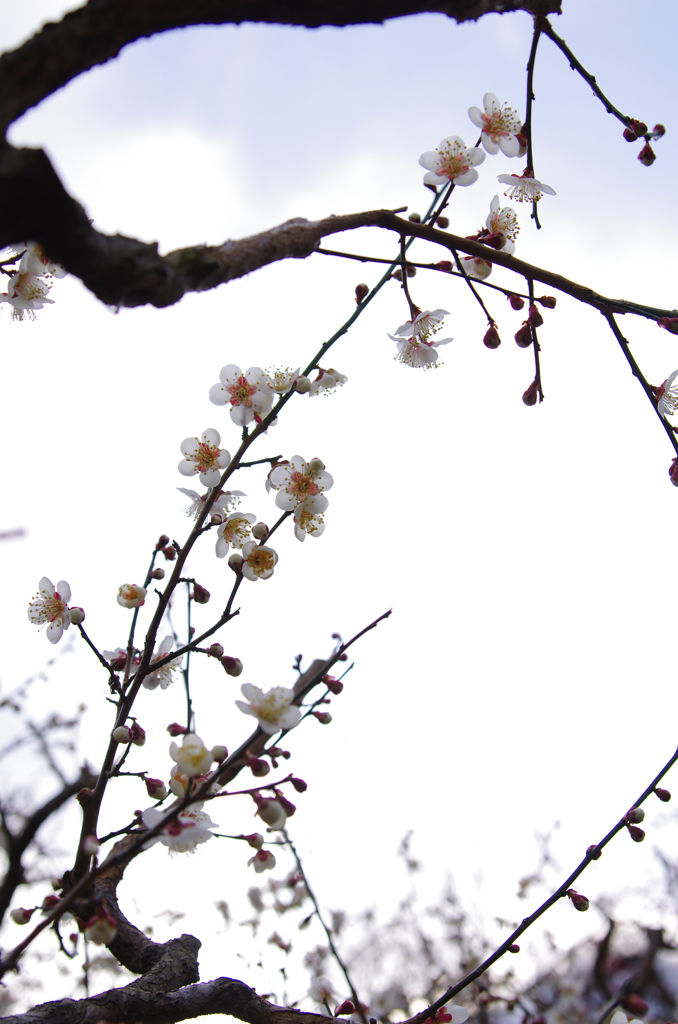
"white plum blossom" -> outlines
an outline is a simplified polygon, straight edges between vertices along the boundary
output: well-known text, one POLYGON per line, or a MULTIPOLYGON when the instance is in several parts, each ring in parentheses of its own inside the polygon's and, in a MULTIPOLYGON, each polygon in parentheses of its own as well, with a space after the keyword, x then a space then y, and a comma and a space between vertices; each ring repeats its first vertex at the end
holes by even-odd
POLYGON ((231 405, 230 413, 233 422, 240 426, 245 426, 254 420, 259 423, 270 410, 274 399, 274 392, 270 389, 268 377, 260 367, 251 367, 243 373, 236 364, 228 364, 220 371, 220 383, 213 385, 209 393, 210 401, 217 406, 231 405))
POLYGON ((513 254, 515 250, 515 241, 520 229, 515 211, 509 206, 500 208, 499 196, 495 195, 491 203, 490 212, 486 221, 486 227, 491 234, 501 234, 505 236, 506 240, 500 251, 513 254))
POLYGON ((256 873, 258 873, 275 868, 276 863, 276 859, 272 852, 260 849, 248 862, 248 866, 253 866, 256 873))
MULTIPOLYGON (((165 827, 159 834, 147 843, 148 848, 158 841, 167 847, 170 853, 181 853, 194 852, 196 846, 207 841, 214 836, 210 829, 218 827, 201 808, 202 804, 197 803, 188 807, 169 823, 165 827)), ((142 819, 145 826, 150 829, 155 827, 166 816, 167 811, 156 808, 149 808, 143 812, 142 819)))
POLYGON ((242 552, 243 561, 241 569, 243 576, 252 581, 270 578, 273 574, 275 566, 278 560, 278 555, 273 549, 263 545, 258 545, 254 540, 243 543, 242 552))
POLYGON ((183 736, 182 746, 180 747, 173 741, 170 746, 170 755, 177 765, 182 773, 190 778, 206 773, 210 769, 213 759, 212 751, 207 749, 200 737, 192 733, 188 733, 183 736))
POLYGON ((164 690, 174 681, 175 675, 181 668, 182 657, 175 658, 159 668, 152 670, 152 666, 166 657, 171 651, 174 645, 174 639, 170 634, 160 643, 151 660, 149 674, 143 679, 143 686, 148 689, 154 690, 159 686, 164 690))
POLYGON ((39 243, 30 240, 20 247, 25 250, 21 258, 19 269, 19 273, 27 273, 36 276, 52 276, 58 278, 66 277, 67 272, 62 266, 49 260, 43 248, 39 243))
POLYGON ((61 638, 64 631, 70 627, 70 611, 68 606, 71 596, 70 588, 67 582, 63 580, 57 582, 56 589, 48 577, 42 577, 39 583, 38 594, 29 602, 28 615, 30 622, 41 627, 46 624, 46 637, 52 644, 56 644, 61 638))
POLYGON ((137 608, 144 604, 147 591, 144 587, 133 584, 125 584, 120 586, 117 596, 117 601, 122 607, 131 608, 137 608))
MULTIPOLYGON (((219 515, 225 518, 228 513, 228 509, 230 505, 234 505, 239 503, 239 498, 245 496, 245 492, 238 490, 220 492, 213 504, 210 511, 211 517, 219 515)), ((192 489, 180 487, 176 489, 191 499, 191 503, 184 511, 186 515, 191 517, 196 518, 202 510, 204 503, 209 496, 209 490, 202 495, 192 489)))
POLYGON ((657 407, 659 412, 662 417, 673 416, 678 406, 678 370, 672 372, 657 390, 657 407))
POLYGON ((398 350, 396 360, 413 368, 420 368, 429 369, 437 362, 438 354, 434 349, 452 342, 452 338, 441 339, 436 341, 432 340, 432 336, 441 329, 443 318, 449 312, 440 308, 432 311, 425 310, 398 328, 394 335, 387 335, 397 344, 398 350))
POLYGON ((293 371, 286 367, 284 368, 274 367, 264 372, 268 387, 277 395, 282 395, 287 394, 292 389, 300 371, 299 367, 293 371))
POLYGON ((296 509, 301 506, 312 512, 323 513, 329 502, 323 493, 333 487, 333 478, 326 470, 321 460, 314 458, 308 464, 300 455, 295 455, 290 461, 274 468, 268 476, 271 487, 277 491, 275 502, 278 507, 286 511, 296 509))
POLYGON ((424 184, 431 185, 437 185, 444 184, 450 181, 459 186, 467 186, 473 184, 478 178, 478 173, 474 168, 485 160, 485 153, 480 148, 472 147, 466 147, 462 139, 457 136, 451 136, 442 140, 437 150, 424 152, 419 159, 420 165, 426 168, 427 172, 424 176, 424 184))
POLYGON ((34 310, 43 308, 46 303, 53 304, 53 300, 46 297, 51 285, 47 279, 21 270, 9 279, 7 292, 0 294, 0 303, 8 302, 12 307, 12 319, 23 320, 26 311, 30 318, 35 318, 34 310))
POLYGON ((284 687, 275 687, 264 693, 262 689, 251 684, 247 683, 241 686, 241 692, 249 703, 237 700, 236 704, 241 711, 258 719, 260 728, 265 732, 272 735, 282 730, 290 730, 297 725, 301 717, 301 709, 292 703, 295 695, 293 689, 284 687))
POLYGON ((549 186, 532 177, 525 173, 524 175, 504 174, 498 176, 498 181, 509 186, 503 195, 520 202, 526 201, 530 202, 539 200, 543 194, 556 195, 555 191, 549 186))
POLYGON ((460 258, 462 266, 467 276, 480 280, 483 280, 490 276, 492 269, 492 263, 479 257, 466 256, 460 258))
POLYGON ((225 520, 217 529, 217 540, 215 549, 217 557, 221 558, 226 557, 232 549, 241 549, 243 545, 251 536, 251 527, 256 521, 255 514, 238 512, 230 515, 225 520))
POLYGON ((324 533, 325 527, 324 519, 322 514, 316 511, 314 512, 304 505, 296 507, 293 518, 294 522, 294 532, 295 536, 299 541, 303 542, 308 534, 314 537, 319 537, 324 533))
POLYGON ((472 106, 467 113, 474 124, 482 129, 481 142, 486 151, 493 155, 498 153, 500 149, 506 157, 515 157, 520 155, 521 143, 517 136, 522 131, 522 123, 516 111, 506 104, 502 106, 496 96, 488 92, 483 96, 484 112, 476 106, 472 106))
POLYGON ((220 434, 215 430, 209 427, 200 437, 186 438, 181 444, 180 449, 185 458, 179 463, 178 469, 182 475, 189 476, 199 474, 200 482, 205 486, 211 488, 219 484, 222 472, 231 462, 230 452, 220 448, 220 434))
POLYGON ((628 1018, 626 1014, 621 1010, 617 1010, 610 1020, 609 1024, 642 1024, 642 1022, 634 1018, 628 1018))
POLYGON ((322 393, 328 394, 333 393, 336 388, 343 386, 347 381, 348 377, 333 368, 325 369, 318 367, 318 377, 312 381, 308 393, 310 398, 322 393))

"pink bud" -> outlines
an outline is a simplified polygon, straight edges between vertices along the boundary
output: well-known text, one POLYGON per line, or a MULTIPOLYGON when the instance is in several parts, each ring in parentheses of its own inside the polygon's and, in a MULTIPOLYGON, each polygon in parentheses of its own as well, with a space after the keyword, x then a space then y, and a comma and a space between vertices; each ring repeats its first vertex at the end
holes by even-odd
POLYGON ((449 227, 449 219, 446 217, 441 215, 436 218, 434 222, 434 226, 444 230, 449 227))
POLYGON ((629 833, 633 841, 638 843, 643 841, 645 837, 645 833, 642 829, 635 825, 631 824, 627 824, 626 826, 629 833))
POLYGON ((623 138, 628 142, 632 142, 636 141, 638 137, 632 128, 628 127, 623 130, 623 138))
POLYGON ((625 817, 626 822, 630 823, 637 824, 643 821, 645 816, 644 810, 640 807, 634 807, 628 811, 625 817))
POLYGON ((334 695, 338 695, 343 691, 344 685, 341 681, 329 675, 323 677, 323 682, 334 695))
POLYGON ((597 845, 593 844, 586 848, 586 854, 591 857, 592 860, 598 860, 602 854, 602 851, 597 845))
POLYGON ((145 745, 146 739, 146 734, 142 727, 135 721, 134 721, 131 728, 132 738, 132 742, 134 745, 141 746, 145 745))
POLYGON ((537 403, 539 396, 538 381, 535 379, 523 394, 522 399, 523 403, 527 406, 533 406, 537 403))
POLYGON ((319 722, 324 725, 331 723, 332 718, 331 714, 327 712, 321 712, 315 711, 311 713, 316 717, 319 722))
POLYGON ((448 273, 452 272, 453 266, 451 262, 446 260, 442 260, 435 265, 440 271, 448 273))
POLYGON ((247 835, 241 835, 240 838, 248 842, 249 845, 258 851, 263 845, 264 839, 262 835, 258 833, 254 833, 247 835))
POLYGON ((539 303, 546 308, 552 309, 556 307, 557 301, 556 297, 552 296, 541 296, 543 297, 538 297, 534 300, 539 303))
POLYGON ((655 139, 661 138, 665 134, 666 130, 665 126, 661 123, 654 126, 652 134, 655 139))
POLYGON ((270 771, 270 767, 268 763, 262 759, 254 758, 248 758, 246 763, 255 777, 265 777, 270 771))
POLYGON ((145 777, 144 780, 149 797, 156 800, 162 800, 167 794, 167 789, 165 785, 161 780, 145 777))
POLYGON ((156 580, 162 580, 165 576, 165 571, 162 567, 157 567, 152 570, 149 575, 150 578, 156 580))
POLYGON ((168 545, 161 550, 167 561, 172 561, 176 559, 177 555, 176 549, 172 545, 168 545))
POLYGON ((402 272, 399 268, 393 272, 392 277, 393 278, 399 281, 402 281, 402 272))
POLYGON ((484 336, 483 341, 484 345, 490 349, 497 349, 501 343, 500 337, 494 324, 490 324, 484 336))
POLYGON ((239 574, 242 572, 243 559, 242 555, 237 553, 233 553, 228 560, 228 564, 234 573, 239 574))
POLYGON ((195 582, 192 596, 194 601, 198 604, 207 604, 210 599, 210 592, 196 582, 195 582))
POLYGON ((337 1017, 343 1015, 349 1015, 355 1013, 355 1005, 349 998, 337 1006, 334 1012, 334 1016, 337 1017))
POLYGON ((239 658, 223 655, 221 662, 224 667, 227 674, 234 677, 238 677, 243 671, 243 664, 239 658))
POLYGON ((507 298, 512 308, 517 311, 523 309, 525 304, 525 300, 520 296, 512 293, 507 295, 507 298))
POLYGON ((643 147, 638 155, 638 160, 645 166, 651 166, 656 159, 656 155, 648 142, 643 147))
POLYGON ((671 794, 668 790, 657 787, 654 791, 657 797, 663 802, 669 802, 671 798, 671 794))
POLYGON ((674 458, 669 469, 669 475, 671 481, 674 486, 678 486, 678 458, 674 458))
POLYGON ((51 894, 44 897, 42 902, 41 907, 44 911, 48 911, 52 909, 59 904, 60 898, 55 895, 51 894))
POLYGON ((10 913, 11 918, 16 924, 23 925, 28 924, 36 908, 29 909, 23 908, 15 908, 10 913))
POLYGON ((81 607, 77 606, 72 606, 70 609, 70 618, 71 624, 75 626, 80 625, 84 621, 85 617, 85 612, 81 607))
POLYGON ((269 529, 266 524, 259 522, 253 526, 251 531, 253 536, 260 541, 265 541, 267 538, 269 533, 269 529))
POLYGON ((307 783, 303 780, 295 777, 292 777, 290 781, 296 791, 300 793, 306 791, 307 787, 307 783))
POLYGON ((173 737, 187 734, 189 731, 187 728, 177 723, 172 723, 167 728, 168 733, 173 737))
POLYGON ((296 806, 277 790, 275 789, 276 797, 286 815, 290 817, 294 815, 296 811, 296 806))
POLYGON ((565 893, 571 900, 575 909, 581 912, 586 912, 589 908, 589 899, 578 893, 574 889, 570 889, 565 893))
POLYGON ((369 288, 367 284, 363 283, 356 286, 355 291, 356 304, 359 305, 361 304, 369 292, 369 288))
POLYGON ((224 653, 224 650, 222 645, 218 643, 212 643, 206 650, 207 655, 214 658, 221 659, 224 653))
POLYGON ((648 132, 648 128, 646 123, 632 118, 630 125, 631 129, 635 132, 638 137, 646 135, 648 132))
POLYGON ((517 345, 522 348, 529 348, 532 344, 532 336, 530 328, 526 320, 516 333, 514 337, 517 345))
POLYGON ((159 538, 156 544, 156 550, 160 550, 167 546, 169 543, 170 538, 164 534, 159 537, 159 538))
POLYGON ((528 317, 528 323, 533 327, 540 327, 543 323, 543 317, 535 304, 531 304, 529 308, 528 317))

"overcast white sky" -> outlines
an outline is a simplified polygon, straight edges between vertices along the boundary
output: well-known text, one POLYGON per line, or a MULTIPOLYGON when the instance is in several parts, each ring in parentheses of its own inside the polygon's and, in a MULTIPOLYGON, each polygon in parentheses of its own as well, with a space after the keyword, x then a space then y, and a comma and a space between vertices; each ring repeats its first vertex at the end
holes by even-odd
MULTIPOLYGON (((241 613, 220 639, 246 666, 241 680, 268 686, 290 683, 293 655, 325 656, 334 630, 348 637, 391 606, 395 614, 355 649, 356 665, 325 729, 310 723, 290 738, 293 770, 310 783, 292 828, 324 904, 354 910, 371 903, 388 906, 409 886, 394 855, 402 834, 414 828, 413 849, 430 867, 421 891, 432 899, 448 872, 484 916, 523 917, 531 908, 514 900, 518 879, 532 870, 538 853, 533 835, 561 822, 554 849, 564 873, 612 826, 675 748, 675 588, 673 560, 678 494, 668 481, 671 447, 600 317, 561 296, 540 332, 545 404, 528 410, 520 398, 533 376, 532 357, 511 340, 522 319, 497 292, 487 298, 504 342, 497 352, 483 347, 484 319, 457 281, 419 274, 412 295, 421 308, 448 308, 441 369, 424 375, 395 363, 388 335, 408 317, 399 286, 386 288, 326 361, 348 375, 349 383, 332 398, 295 400, 251 457, 319 455, 335 478, 324 537, 301 545, 285 530, 275 538, 280 561, 272 580, 239 590, 241 613)), ((179 31, 128 47, 117 61, 84 75, 12 126, 11 142, 42 146, 99 229, 159 241, 160 250, 254 233, 288 218, 382 207, 426 208, 418 156, 452 133, 476 140, 467 112, 489 89, 524 113, 524 72, 532 31, 528 15, 517 14, 459 26, 434 14, 371 27, 309 31, 252 25, 179 31)), ((186 535, 177 465, 181 439, 215 426, 227 448, 237 449, 238 429, 206 397, 223 364, 301 366, 352 311, 355 284, 377 282, 379 270, 320 257, 281 264, 168 309, 107 310, 74 279, 56 282, 51 305, 33 323, 13 324, 3 308, 2 418, 11 469, 1 527, 26 527, 27 539, 2 546, 3 687, 10 690, 54 653, 26 620, 26 605, 42 575, 67 579, 95 643, 109 649, 123 643, 130 618, 114 601, 120 583, 141 580, 157 534, 186 535)), ((675 5, 668 0, 566 0, 555 26, 620 109, 668 129, 650 169, 637 163, 637 151, 548 39, 541 41, 535 84, 536 174, 558 193, 543 200, 538 234, 521 208, 517 254, 614 296, 675 307, 675 5)), ((215 841, 170 865, 159 848, 137 861, 120 891, 123 908, 133 892, 142 917, 171 906, 189 913, 180 926, 203 938, 203 978, 236 972, 210 908, 215 898, 237 903, 251 881, 240 846, 215 841)), ((35 691, 36 707, 69 710, 82 699, 91 707, 82 747, 95 765, 109 724, 105 675, 78 643, 35 691)), ((654 871, 653 847, 670 812, 657 802, 648 815, 648 839, 641 848, 621 836, 580 885, 592 901, 654 871)), ((214 665, 195 665, 198 730, 208 744, 241 742, 248 726, 233 706, 239 687, 214 665)), ((144 694, 138 714, 150 737, 137 766, 162 777, 169 771, 165 725, 183 715, 182 691, 144 694)), ((483 225, 500 173, 522 171, 521 162, 486 158, 477 185, 455 192, 450 228, 467 235, 483 225)), ((654 384, 678 367, 677 339, 646 322, 621 318, 640 364, 654 384)), ((208 539, 189 567, 215 596, 197 621, 207 623, 228 592, 232 578, 208 539)), ((36 2, 6 12, 4 43, 12 47, 62 5, 36 2)), ((548 925, 560 942, 575 941, 602 922, 562 904, 550 912, 548 925)), ((241 508, 270 523, 276 512, 259 470, 232 482, 249 494, 241 508)), ((353 252, 392 255, 395 241, 377 230, 331 241, 353 252)), ((104 827, 117 827, 146 799, 130 783, 104 827)), ((212 814, 226 832, 253 828, 249 804, 212 814)))

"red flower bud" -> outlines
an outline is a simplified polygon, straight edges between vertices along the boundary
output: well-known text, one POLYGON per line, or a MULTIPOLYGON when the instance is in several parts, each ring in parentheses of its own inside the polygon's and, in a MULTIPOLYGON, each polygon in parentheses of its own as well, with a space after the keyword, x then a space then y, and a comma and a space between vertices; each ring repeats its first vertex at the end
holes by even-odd
POLYGON ((300 793, 306 791, 307 787, 307 783, 303 780, 295 777, 290 778, 291 783, 296 791, 300 793))
POLYGON ((571 900, 575 909, 581 912, 586 912, 589 908, 589 899, 578 893, 573 889, 568 889, 566 894, 571 900))
POLYGON ((655 139, 661 138, 665 134, 666 130, 665 126, 660 123, 654 126, 652 134, 655 139))
POLYGON ((538 297, 535 301, 539 303, 546 308, 552 309, 556 307, 557 301, 556 297, 552 296, 544 296, 538 297))
POLYGON ((223 655, 221 662, 227 674, 234 677, 239 676, 243 670, 243 665, 240 659, 232 656, 223 655))
POLYGON ((638 160, 645 166, 651 166, 656 159, 656 155, 648 142, 643 147, 638 155, 638 160))
POLYGON ((270 767, 268 763, 262 759, 254 758, 248 758, 247 764, 252 773, 255 777, 263 777, 270 772, 270 767))
POLYGON ((275 790, 276 799, 282 807, 286 815, 290 817, 294 815, 296 811, 296 806, 292 803, 277 790, 275 790))
POLYGON ((223 645, 215 642, 209 646, 206 650, 207 655, 211 657, 221 659, 224 653, 223 645))
POLYGON ((592 860, 598 860, 602 854, 602 850, 594 844, 589 846, 586 850, 586 854, 591 857, 592 860))
POLYGON ((531 304, 529 308, 528 317, 528 323, 533 327, 538 327, 542 325, 544 321, 542 316, 535 304, 531 304))
POLYGON ((209 602, 210 598, 210 592, 200 585, 195 582, 193 593, 193 600, 199 604, 205 604, 209 602))
POLYGON ((338 695, 343 691, 344 685, 340 680, 328 675, 323 678, 323 681, 327 687, 334 695, 338 695))
POLYGON ((631 142, 636 141, 638 137, 636 133, 634 132, 632 128, 628 127, 623 130, 623 137, 627 142, 631 142))
POLYGON ((438 216, 433 225, 443 230, 449 228, 449 219, 444 216, 438 216))
POLYGON ((368 284, 362 283, 356 286, 355 290, 355 294, 356 304, 359 305, 363 302, 369 291, 368 284))
POLYGON ((649 1008, 647 1003, 637 993, 629 993, 621 1000, 620 1005, 626 1010, 635 1015, 643 1016, 647 1013, 649 1008))
POLYGON ((638 137, 646 135, 648 132, 648 128, 646 123, 632 118, 630 125, 631 129, 635 132, 638 137))
POLYGON ((506 241, 506 236, 501 232, 493 232, 481 239, 482 243, 496 250, 502 249, 506 241))
POLYGON ((165 571, 163 568, 159 567, 152 570, 149 574, 149 579, 159 580, 163 579, 165 575, 165 571))
POLYGON ((343 1015, 349 1015, 355 1013, 355 1005, 351 1000, 347 999, 335 1008, 334 1015, 336 1017, 343 1015))
POLYGON ((532 344, 532 334, 529 325, 526 320, 516 333, 514 337, 517 345, 522 348, 529 348, 532 344))
POLYGON ((156 550, 160 550, 169 544, 169 540, 170 540, 168 536, 163 534, 159 538, 156 544, 156 550))
POLYGON ((497 349, 501 343, 500 337, 494 324, 490 324, 484 336, 483 341, 484 345, 491 349, 497 349))
POLYGON ((324 725, 328 724, 332 721, 332 717, 330 713, 326 712, 321 712, 315 711, 311 713, 315 716, 319 722, 324 725))
POLYGON ((448 273, 452 271, 453 267, 452 262, 445 260, 443 260, 438 262, 435 266, 441 271, 448 273))
POLYGON ((519 945, 514 943, 515 944, 511 944, 508 948, 508 952, 512 953, 516 953, 520 952, 520 947, 519 945))
POLYGON ((537 381, 535 379, 524 393, 522 397, 523 403, 527 406, 534 406, 537 402, 539 398, 539 390, 537 381))
POLYGON ((168 545, 161 550, 167 561, 172 561, 176 559, 177 555, 176 549, 172 545, 168 545))
POLYGON ((671 481, 674 486, 678 486, 678 458, 674 458, 669 469, 669 475, 671 481))
POLYGON ((635 825, 627 823, 626 827, 631 837, 634 842, 641 842, 645 839, 645 834, 644 830, 635 825))
POLYGON ((187 734, 189 731, 187 728, 177 723, 172 723, 167 728, 168 733, 173 737, 187 734))
MULTIPOLYGON (((657 797, 663 802, 669 802, 671 798, 671 794, 668 790, 657 787, 654 791, 657 797)), ((673 461, 678 461, 677 459, 673 461)))
POLYGON ((643 821, 645 816, 644 810, 640 807, 632 807, 627 813, 625 817, 626 822, 629 823, 637 824, 643 821))
POLYGON ((518 311, 523 309, 525 304, 525 300, 520 296, 512 293, 507 295, 507 298, 511 306, 514 310, 518 311))

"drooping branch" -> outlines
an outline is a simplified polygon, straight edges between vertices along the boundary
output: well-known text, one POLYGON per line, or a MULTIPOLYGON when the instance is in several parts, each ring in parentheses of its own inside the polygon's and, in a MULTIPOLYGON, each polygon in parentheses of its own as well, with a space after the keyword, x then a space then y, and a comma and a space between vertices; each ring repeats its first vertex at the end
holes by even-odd
POLYGON ((69 13, 59 23, 49 23, 20 47, 0 57, 0 124, 3 136, 9 125, 26 111, 85 71, 116 57, 125 46, 136 40, 169 30, 187 26, 235 24, 254 22, 315 27, 381 23, 387 19, 421 13, 443 13, 459 22, 477 19, 488 13, 504 13, 521 10, 544 15, 560 11, 559 0, 422 0, 326 0, 321 4, 313 0, 220 0, 158 0, 91 0, 82 7, 69 13))

